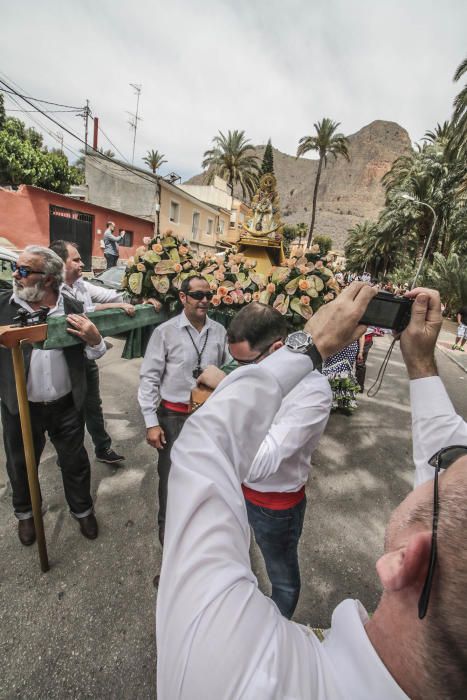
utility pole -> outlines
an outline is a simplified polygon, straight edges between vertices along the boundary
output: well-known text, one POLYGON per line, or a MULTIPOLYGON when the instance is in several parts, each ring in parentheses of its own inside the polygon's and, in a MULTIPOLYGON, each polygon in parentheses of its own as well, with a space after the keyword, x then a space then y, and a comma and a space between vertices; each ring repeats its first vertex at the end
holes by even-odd
POLYGON ((133 130, 133 136, 132 159, 132 164, 134 164, 134 160, 136 137, 138 122, 142 119, 139 116, 139 104, 140 96, 142 89, 142 85, 130 83, 130 85, 134 90, 137 97, 136 108, 136 112, 134 115, 130 113, 131 118, 129 122, 130 126, 133 130))
POLYGON ((89 101, 87 98, 86 102, 86 106, 84 111, 85 127, 85 155, 87 154, 88 146, 88 123, 90 112, 89 101))

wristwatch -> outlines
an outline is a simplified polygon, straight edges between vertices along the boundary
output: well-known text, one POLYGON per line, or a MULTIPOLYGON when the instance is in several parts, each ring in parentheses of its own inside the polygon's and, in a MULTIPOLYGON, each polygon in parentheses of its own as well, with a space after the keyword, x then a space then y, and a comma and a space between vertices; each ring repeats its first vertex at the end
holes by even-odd
POLYGON ((297 353, 307 354, 313 362, 313 368, 321 372, 323 362, 320 354, 313 342, 312 337, 310 334, 304 331, 297 331, 288 335, 285 342, 285 346, 291 351, 297 353))

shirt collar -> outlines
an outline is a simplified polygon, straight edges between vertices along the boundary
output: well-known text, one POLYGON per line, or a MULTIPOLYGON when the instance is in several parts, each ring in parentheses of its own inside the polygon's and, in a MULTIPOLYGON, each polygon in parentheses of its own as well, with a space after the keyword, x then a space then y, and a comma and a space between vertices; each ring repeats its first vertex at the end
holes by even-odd
POLYGON ((382 700, 409 700, 408 696, 403 692, 382 661, 370 641, 364 627, 369 618, 367 612, 358 600, 346 599, 333 611, 331 628, 327 633, 323 644, 329 656, 333 666, 338 672, 339 683, 345 690, 346 697, 357 697, 363 700, 371 700, 375 698, 382 700))
MULTIPOLYGON (((183 309, 179 317, 179 325, 181 328, 188 327, 192 327, 197 333, 198 331, 194 327, 187 317, 183 309)), ((199 333, 201 334, 207 329, 211 327, 212 321, 209 316, 206 316, 206 320, 202 330, 199 333)))
MULTIPOLYGON (((35 310, 30 306, 28 302, 22 299, 13 291, 9 301, 10 304, 15 303, 20 306, 26 310, 30 313, 35 313, 35 310)), ((50 315, 63 307, 63 300, 62 289, 67 286, 63 284, 60 287, 58 296, 57 301, 55 306, 50 308, 48 314, 50 315)))

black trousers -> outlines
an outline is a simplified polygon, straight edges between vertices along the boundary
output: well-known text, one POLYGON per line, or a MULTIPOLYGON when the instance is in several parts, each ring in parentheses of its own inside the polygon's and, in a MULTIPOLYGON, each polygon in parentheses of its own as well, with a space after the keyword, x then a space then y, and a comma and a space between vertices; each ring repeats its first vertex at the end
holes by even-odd
POLYGON ((111 439, 106 431, 102 409, 102 401, 100 396, 99 379, 99 369, 95 360, 86 359, 86 369, 87 391, 85 400, 84 409, 86 428, 92 439, 95 449, 97 455, 109 449, 111 445, 111 439))
POLYGON ((358 383, 362 392, 364 391, 364 387, 366 372, 366 363, 368 354, 370 350, 373 345, 372 339, 370 342, 364 344, 363 353, 363 360, 360 364, 357 358, 355 375, 358 383))
MULTIPOLYGON (((41 404, 29 402, 31 416, 32 432, 36 461, 38 466, 45 445, 47 433, 57 452, 61 470, 65 496, 71 512, 78 517, 84 517, 92 511, 93 504, 90 492, 90 464, 84 444, 84 415, 76 410, 71 393, 65 397, 49 404, 41 404)), ((2 402, 1 407, 1 415, 7 470, 13 493, 13 506, 17 517, 21 519, 32 515, 32 508, 27 477, 27 473, 19 415, 12 415, 2 402)))
POLYGON ((111 268, 117 265, 117 264, 119 257, 112 254, 107 253, 103 253, 107 263, 107 269, 111 268))
POLYGON ((157 412, 160 427, 164 430, 166 442, 164 449, 158 451, 158 467, 159 482, 158 493, 159 499, 158 522, 159 530, 164 530, 168 495, 168 481, 171 464, 171 450, 190 414, 186 414, 172 411, 160 406, 157 412))

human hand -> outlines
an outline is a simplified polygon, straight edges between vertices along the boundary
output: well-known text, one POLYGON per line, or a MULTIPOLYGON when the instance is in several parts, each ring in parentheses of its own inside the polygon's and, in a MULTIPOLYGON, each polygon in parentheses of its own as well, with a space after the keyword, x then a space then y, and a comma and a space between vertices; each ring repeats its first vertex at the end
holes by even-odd
POLYGON ((92 347, 97 345, 101 342, 102 338, 97 328, 86 316, 78 314, 71 314, 67 316, 67 321, 73 328, 67 328, 67 332, 78 337, 88 345, 92 347))
POLYGON ((132 304, 123 302, 119 306, 126 314, 130 316, 134 316, 135 314, 135 308, 132 304))
POLYGON ((160 311, 162 307, 162 305, 160 301, 156 299, 152 298, 148 298, 143 300, 143 304, 148 304, 153 306, 156 312, 160 311))
POLYGON ((411 311, 411 318, 407 327, 400 336, 400 344, 403 357, 410 379, 414 379, 438 375, 434 355, 434 351, 442 322, 440 294, 436 291, 426 288, 416 288, 405 293, 405 297, 414 299, 411 311))
POLYGON ((146 440, 149 445, 157 449, 163 449, 166 444, 166 440, 165 435, 163 429, 159 426, 155 426, 147 428, 146 435, 146 440))
POLYGON ((306 324, 304 330, 312 335, 315 344, 323 360, 332 355, 358 338, 365 332, 366 326, 359 323, 364 314, 369 303, 379 290, 375 287, 371 287, 363 282, 355 281, 342 291, 336 299, 322 306, 306 324))
POLYGON ((359 352, 357 356, 357 363, 362 364, 364 360, 364 358, 363 353, 361 353, 359 352))
POLYGON ((220 369, 213 365, 208 365, 203 371, 197 380, 197 384, 207 386, 208 388, 215 389, 221 381, 225 378, 226 374, 220 369))

